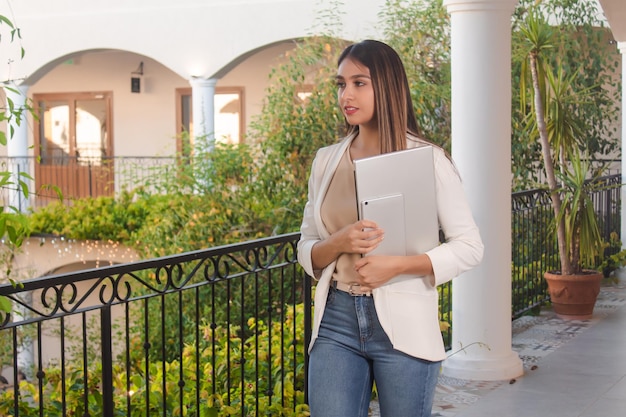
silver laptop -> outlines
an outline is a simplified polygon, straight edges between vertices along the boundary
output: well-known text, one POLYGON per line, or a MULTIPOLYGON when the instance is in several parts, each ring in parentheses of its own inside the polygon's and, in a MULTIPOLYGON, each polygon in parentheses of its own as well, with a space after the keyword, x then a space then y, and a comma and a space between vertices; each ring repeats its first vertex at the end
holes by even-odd
POLYGON ((358 206, 359 218, 375 221, 385 232, 385 238, 371 254, 390 255, 411 255, 424 253, 439 244, 439 229, 437 211, 433 154, 432 146, 419 147, 375 156, 354 161, 356 190, 358 206))

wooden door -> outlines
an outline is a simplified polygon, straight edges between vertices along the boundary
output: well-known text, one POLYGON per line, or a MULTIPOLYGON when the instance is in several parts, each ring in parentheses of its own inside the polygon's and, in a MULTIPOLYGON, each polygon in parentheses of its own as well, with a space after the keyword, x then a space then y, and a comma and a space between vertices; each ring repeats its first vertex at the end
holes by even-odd
POLYGON ((58 192, 67 200, 88 197, 96 197, 104 195, 113 195, 114 185, 111 131, 111 93, 67 93, 65 94, 41 94, 34 97, 39 117, 36 132, 36 154, 39 160, 35 170, 35 179, 38 204, 45 204, 58 198, 58 192))

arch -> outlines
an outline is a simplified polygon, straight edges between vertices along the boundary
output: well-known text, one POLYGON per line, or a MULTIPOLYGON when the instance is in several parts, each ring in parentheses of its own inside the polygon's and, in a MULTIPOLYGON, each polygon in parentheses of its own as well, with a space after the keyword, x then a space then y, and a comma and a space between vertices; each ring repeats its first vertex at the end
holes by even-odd
MULTIPOLYGON (((62 56, 53 57, 47 62, 43 63, 30 74, 21 79, 16 83, 31 86, 35 84, 60 65, 65 64, 71 64, 80 61, 81 57, 87 54, 110 53, 124 53, 135 57, 140 60, 145 59, 154 61, 185 79, 189 79, 196 76, 192 74, 177 72, 177 68, 169 66, 169 61, 159 61, 158 57, 148 55, 128 49, 123 48, 119 49, 115 48, 93 48, 66 52, 62 56)), ((299 37, 279 40, 256 46, 252 49, 243 51, 237 56, 233 57, 230 61, 224 62, 222 67, 217 69, 215 73, 206 78, 213 78, 220 79, 249 58, 266 50, 282 46, 287 49, 295 46, 297 42, 304 39, 306 37, 299 37)), ((133 71, 129 68, 128 73, 133 71)))
POLYGON ((292 39, 288 39, 267 43, 269 44, 260 45, 252 49, 243 52, 238 56, 234 58, 217 71, 211 76, 208 78, 215 78, 219 79, 221 78, 230 71, 250 57, 272 47, 279 46, 283 45, 292 47, 300 40, 304 38, 292 39))
POLYGON ((104 242, 100 241, 68 239, 58 236, 33 236, 26 240, 18 251, 14 254, 12 264, 13 278, 19 280, 36 277, 40 277, 60 273, 82 270, 116 264, 132 262, 139 260, 139 256, 133 249, 114 242, 104 242))
POLYGON ((235 63, 251 51, 286 40, 310 36, 313 32, 327 30, 327 25, 316 31, 321 16, 325 17, 342 38, 354 39, 375 35, 379 12, 385 2, 381 0, 347 0, 340 5, 306 1, 293 2, 248 0, 244 2, 238 1, 208 0, 201 2, 194 0, 179 0, 175 4, 168 0, 154 0, 139 7, 135 4, 118 0, 103 2, 71 0, 52 7, 44 2, 13 2, 12 6, 15 23, 21 30, 22 38, 19 42, 26 52, 24 59, 20 59, 20 45, 10 44, 11 69, 0 65, 0 79, 6 79, 9 73, 19 78, 33 76, 36 70, 60 57, 65 57, 76 51, 106 49, 124 50, 153 58, 187 80, 193 76, 204 78, 215 77, 231 63, 235 63))
POLYGON ((77 262, 61 265, 49 271, 44 272, 42 276, 54 275, 68 273, 98 268, 104 266, 103 263, 107 265, 116 265, 122 263, 117 261, 108 260, 104 262, 100 261, 90 260, 92 261, 77 262))

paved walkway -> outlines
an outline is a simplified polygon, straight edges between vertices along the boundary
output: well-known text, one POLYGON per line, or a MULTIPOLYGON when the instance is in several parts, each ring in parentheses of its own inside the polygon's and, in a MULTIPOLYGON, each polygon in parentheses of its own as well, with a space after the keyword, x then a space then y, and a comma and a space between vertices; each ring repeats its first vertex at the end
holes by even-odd
MULTIPOLYGON (((512 381, 471 381, 441 376, 437 389, 432 417, 534 417, 544 415, 554 417, 621 417, 626 415, 626 283, 603 285, 594 310, 594 317, 589 320, 561 320, 549 308, 543 308, 539 316, 523 317, 513 322, 512 346, 524 363, 524 375, 512 381)), ((379 416, 377 404, 373 402, 371 417, 379 416)))

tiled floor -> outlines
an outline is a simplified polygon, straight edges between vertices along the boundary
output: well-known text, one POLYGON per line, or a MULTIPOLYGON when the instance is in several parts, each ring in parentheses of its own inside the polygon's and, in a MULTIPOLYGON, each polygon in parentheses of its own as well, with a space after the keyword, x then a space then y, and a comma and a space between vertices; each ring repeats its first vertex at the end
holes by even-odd
MULTIPOLYGON (((592 416, 596 414, 584 414, 585 407, 591 407, 586 403, 577 405, 570 411, 556 412, 543 409, 533 411, 533 400, 523 401, 517 398, 529 394, 525 389, 531 385, 537 389, 551 390, 553 385, 548 385, 548 377, 541 375, 540 368, 544 368, 544 359, 550 354, 610 316, 613 317, 595 329, 597 334, 590 334, 588 338, 595 348, 601 346, 617 352, 626 352, 626 344, 610 339, 602 340, 604 334, 611 334, 615 332, 626 341, 626 307, 622 308, 626 303, 626 284, 622 283, 603 286, 594 310, 593 318, 589 320, 561 320, 550 309, 544 308, 539 316, 525 317, 515 320, 512 327, 512 347, 519 355, 523 362, 525 374, 516 381, 471 381, 441 376, 437 388, 432 417, 515 416, 529 415, 574 416, 592 416), (540 389, 543 380, 546 387, 540 389), (515 386, 527 385, 519 389, 515 386)), ((620 380, 620 376, 626 375, 626 370, 606 373, 606 395, 601 392, 596 395, 608 398, 607 401, 596 401, 593 405, 597 408, 605 407, 600 415, 604 416, 625 415, 626 405, 626 377, 620 380), (621 409, 623 413, 614 414, 615 407, 621 409), (612 400, 610 392, 617 393, 612 400)), ((577 380, 585 378, 585 366, 593 366, 581 362, 578 369, 572 369, 577 380)), ((379 416, 377 404, 373 402, 371 417, 379 416)), ((577 344, 572 342, 569 354, 576 355, 577 344)), ((618 358, 614 357, 600 358, 604 361, 621 360, 623 354, 618 358)), ((549 359, 553 362, 558 361, 559 353, 549 359)), ((586 353, 592 353, 589 348, 582 346, 586 353)), ((545 361, 545 367, 549 368, 550 364, 545 361)), ((582 337, 578 344, 585 343, 582 337)), ((568 350, 563 349, 564 355, 568 354, 568 350)))

